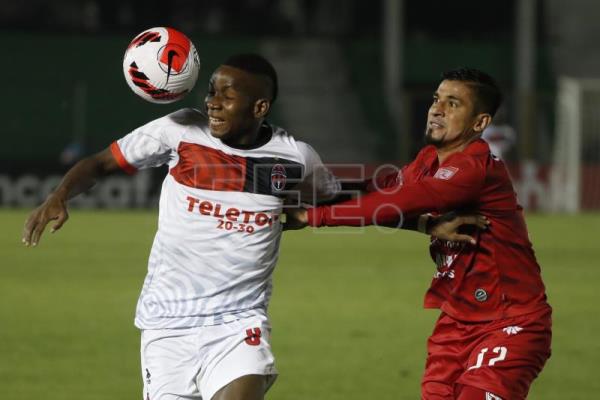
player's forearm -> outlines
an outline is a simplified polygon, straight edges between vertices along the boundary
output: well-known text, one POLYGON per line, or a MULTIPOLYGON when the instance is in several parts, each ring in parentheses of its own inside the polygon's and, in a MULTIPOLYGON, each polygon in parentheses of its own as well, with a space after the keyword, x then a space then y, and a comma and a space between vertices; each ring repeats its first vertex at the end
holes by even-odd
POLYGON ((401 225, 397 228, 404 230, 416 231, 426 233, 424 224, 422 223, 427 221, 427 215, 422 215, 422 216, 404 219, 401 225))
POLYGON ((103 152, 83 159, 78 162, 67 172, 58 186, 51 195, 57 196, 65 202, 82 193, 92 188, 96 183, 98 179, 107 175, 116 170, 116 163, 111 162, 110 156, 103 152))
POLYGON ((88 190, 94 186, 98 178, 102 176, 101 170, 98 167, 97 163, 90 159, 85 159, 80 161, 67 172, 58 186, 52 194, 61 198, 66 201, 88 190))
MULTIPOLYGON (((396 193, 392 195, 378 192, 374 192, 359 198, 330 206, 324 206, 318 207, 308 210, 308 225, 316 227, 323 226, 361 226, 379 224, 377 225, 389 226, 402 218, 406 218, 405 210, 402 208, 402 200, 396 193)), ((413 216, 408 216, 409 218, 420 214, 420 213, 413 216)))

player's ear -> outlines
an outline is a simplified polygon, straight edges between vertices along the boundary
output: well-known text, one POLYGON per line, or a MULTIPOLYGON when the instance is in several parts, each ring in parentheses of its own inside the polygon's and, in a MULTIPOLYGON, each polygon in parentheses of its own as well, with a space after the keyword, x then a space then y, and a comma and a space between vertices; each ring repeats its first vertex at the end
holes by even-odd
POLYGON ((489 126, 492 120, 492 118, 490 114, 486 113, 481 113, 476 116, 473 129, 475 132, 479 134, 483 132, 483 130, 489 126))
POLYGON ((255 118, 265 118, 268 113, 270 109, 270 101, 264 98, 257 100, 254 105, 254 114, 255 118))

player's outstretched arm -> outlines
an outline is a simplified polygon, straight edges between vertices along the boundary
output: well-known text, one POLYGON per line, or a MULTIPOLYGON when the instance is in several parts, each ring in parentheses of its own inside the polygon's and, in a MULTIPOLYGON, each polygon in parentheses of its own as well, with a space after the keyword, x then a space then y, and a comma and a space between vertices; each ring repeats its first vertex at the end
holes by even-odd
MULTIPOLYGON (((436 217, 427 214, 420 216, 414 224, 408 223, 401 226, 394 225, 393 227, 402 229, 418 231, 441 239, 456 242, 467 242, 472 244, 476 244, 475 238, 466 234, 460 233, 460 228, 466 226, 474 226, 479 229, 487 229, 489 225, 488 219, 484 216, 476 214, 459 215, 454 212, 450 212, 436 217)), ((298 230, 308 226, 308 214, 306 209, 302 208, 291 208, 286 210, 285 215, 285 221, 283 226, 283 230, 298 230)))
POLYGON ((68 213, 66 203, 70 199, 94 186, 98 178, 102 177, 120 169, 119 165, 111 153, 110 149, 106 149, 98 153, 83 159, 73 166, 66 174, 59 185, 46 199, 42 204, 31 213, 25 223, 22 238, 22 242, 27 246, 31 245, 36 246, 39 242, 41 236, 50 221, 56 221, 51 230, 52 233, 61 228, 68 218, 68 213))

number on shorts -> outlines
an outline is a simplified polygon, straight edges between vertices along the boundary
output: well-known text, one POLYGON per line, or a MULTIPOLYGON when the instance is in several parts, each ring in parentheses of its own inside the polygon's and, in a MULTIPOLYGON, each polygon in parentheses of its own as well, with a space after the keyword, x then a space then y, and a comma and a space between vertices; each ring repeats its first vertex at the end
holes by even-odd
MULTIPOLYGON (((507 352, 507 348, 503 346, 493 348, 493 352, 499 356, 489 359, 487 366, 494 366, 498 361, 502 361, 506 358, 507 352)), ((467 369, 470 370, 480 368, 483 364, 484 359, 485 355, 488 351, 488 348, 482 348, 480 352, 477 357, 476 364, 467 369)))
POLYGON ((256 346, 260 344, 260 340, 262 333, 260 328, 254 328, 252 329, 247 329, 246 332, 246 336, 245 343, 252 346, 256 346))
POLYGON ((497 347, 493 349, 494 354, 495 353, 499 355, 498 356, 489 360, 489 366, 493 366, 497 361, 501 361, 505 359, 507 354, 507 348, 502 346, 501 347, 497 347))

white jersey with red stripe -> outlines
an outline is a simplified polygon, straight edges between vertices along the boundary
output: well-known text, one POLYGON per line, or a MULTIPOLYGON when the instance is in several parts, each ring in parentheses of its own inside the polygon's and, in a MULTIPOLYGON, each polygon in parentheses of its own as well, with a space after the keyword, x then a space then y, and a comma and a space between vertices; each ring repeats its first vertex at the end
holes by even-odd
POLYGON ((280 220, 284 199, 294 197, 293 186, 313 175, 315 190, 322 198, 333 198, 339 190, 339 182, 326 170, 316 152, 307 144, 297 141, 283 129, 267 124, 261 128, 271 130, 271 139, 260 147, 244 149, 232 148, 210 134, 205 114, 193 109, 183 109, 140 127, 111 145, 111 151, 121 167, 130 173, 140 169, 168 164, 169 172, 163 182, 160 198, 158 227, 148 262, 148 271, 137 306, 135 324, 142 329, 180 328, 218 324, 265 313, 271 293, 272 273, 277 260, 282 229, 280 220))

